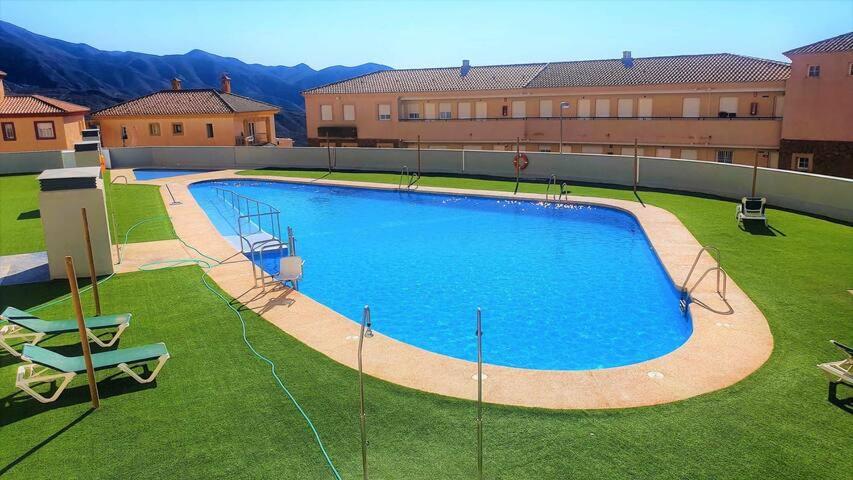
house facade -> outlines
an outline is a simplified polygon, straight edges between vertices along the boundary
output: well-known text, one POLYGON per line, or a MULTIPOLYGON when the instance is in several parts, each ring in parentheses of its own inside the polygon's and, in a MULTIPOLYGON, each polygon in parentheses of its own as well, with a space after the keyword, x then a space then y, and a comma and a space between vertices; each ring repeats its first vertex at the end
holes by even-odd
POLYGON ((183 89, 179 79, 172 79, 172 89, 156 92, 100 110, 92 114, 92 121, 100 128, 103 145, 108 148, 150 146, 221 146, 277 144, 274 115, 280 110, 277 106, 231 93, 231 79, 223 74, 221 90, 209 89, 183 89))
POLYGON ((635 140, 641 155, 704 160, 777 167, 785 99, 785 83, 791 68, 786 63, 728 54, 635 58, 625 51, 622 59, 473 67, 466 60, 460 68, 393 70, 375 73, 305 91, 309 145, 409 147, 434 148, 516 150, 536 151, 623 154, 633 154, 635 140))
POLYGON ((853 178, 853 32, 784 52, 791 60, 791 75, 787 82, 787 110, 782 127, 780 168, 853 178))
POLYGON ((0 135, 0 152, 20 152, 69 150, 74 148, 74 144, 82 140, 82 131, 85 127, 84 115, 90 110, 86 107, 40 95, 7 94, 4 86, 5 72, 0 71, 0 135))

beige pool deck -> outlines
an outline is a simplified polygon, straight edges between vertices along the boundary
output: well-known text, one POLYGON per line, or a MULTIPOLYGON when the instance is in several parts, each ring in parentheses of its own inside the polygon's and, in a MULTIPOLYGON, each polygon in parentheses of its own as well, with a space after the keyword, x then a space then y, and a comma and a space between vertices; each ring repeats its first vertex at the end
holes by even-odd
MULTIPOLYGON (((774 342, 765 317, 733 280, 728 280, 725 302, 716 292, 713 272, 695 289, 690 307, 694 333, 681 347, 662 357, 623 367, 578 371, 531 370, 484 364, 483 399, 489 403, 553 409, 600 409, 648 406, 672 402, 728 387, 758 369, 769 358, 774 342)), ((174 205, 166 187, 160 189, 178 236, 203 252, 226 262, 211 271, 211 276, 223 290, 293 337, 342 364, 357 369, 358 324, 305 295, 288 289, 255 288, 250 263, 216 231, 187 188, 193 181, 234 178, 354 186, 394 191, 396 185, 263 176, 237 176, 235 170, 223 170, 135 183, 168 186, 178 203, 174 205)), ((476 364, 424 350, 377 333, 364 346, 364 369, 367 374, 400 385, 432 393, 471 400, 476 399, 476 364)), ((701 246, 674 214, 660 208, 628 201, 572 196, 567 200, 582 204, 609 206, 629 212, 637 218, 671 278, 680 286, 701 246)), ((175 240, 127 246, 121 271, 130 271, 148 261, 195 255, 175 240)), ((417 192, 545 201, 544 195, 422 187, 417 192)), ((716 264, 709 256, 703 255, 694 274, 694 279, 716 264)), ((113 174, 133 178, 131 170, 113 170, 113 174)))

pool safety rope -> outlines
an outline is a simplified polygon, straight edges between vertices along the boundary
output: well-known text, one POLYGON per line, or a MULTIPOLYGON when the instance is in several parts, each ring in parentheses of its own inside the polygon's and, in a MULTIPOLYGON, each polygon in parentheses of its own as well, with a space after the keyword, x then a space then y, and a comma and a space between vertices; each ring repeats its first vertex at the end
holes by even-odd
MULTIPOLYGON (((193 246, 186 242, 176 234, 177 240, 183 245, 199 254, 203 258, 186 258, 157 261, 144 264, 137 267, 141 271, 147 271, 185 266, 192 264, 198 265, 203 271, 201 278, 203 286, 224 302, 240 321, 242 328, 242 339, 252 353, 270 366, 271 374, 278 385, 308 424, 327 464, 336 480, 341 480, 341 477, 328 454, 317 430, 310 418, 276 372, 276 366, 274 362, 256 350, 247 337, 247 324, 240 311, 224 296, 207 281, 210 270, 222 264, 222 262, 203 253, 193 246)), ((130 233, 138 226, 150 222, 169 219, 168 215, 162 215, 144 219, 132 225, 125 234, 121 248, 126 247, 130 233)), ((71 298, 69 294, 32 308, 28 310, 34 312, 67 300, 71 298)), ((97 282, 99 286, 114 277, 115 272, 97 282)), ((78 292, 83 293, 91 289, 93 285, 89 285, 78 292)), ((121 261, 121 249, 119 249, 119 264, 121 261)))

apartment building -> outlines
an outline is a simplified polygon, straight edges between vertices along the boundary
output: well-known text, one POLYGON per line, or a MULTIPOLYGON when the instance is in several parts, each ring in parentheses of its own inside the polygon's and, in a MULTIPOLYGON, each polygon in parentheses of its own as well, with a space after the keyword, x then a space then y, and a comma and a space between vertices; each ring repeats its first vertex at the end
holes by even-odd
POLYGON ((310 145, 323 145, 327 141, 340 146, 413 147, 420 140, 421 148, 446 148, 515 150, 517 141, 522 150, 531 151, 632 154, 635 139, 641 155, 738 163, 777 166, 789 65, 787 63, 728 54, 635 58, 628 51, 619 59, 494 66, 472 66, 466 60, 459 68, 435 68, 382 71, 304 91, 310 145))
POLYGON ((784 52, 792 60, 790 77, 787 82, 787 100, 786 113, 783 119, 780 162, 782 168, 853 178, 853 32, 784 52))
POLYGON ((231 78, 223 74, 221 89, 183 89, 181 80, 176 78, 171 81, 172 90, 163 90, 100 110, 92 114, 92 122, 100 127, 103 146, 110 148, 146 146, 221 146, 277 144, 274 116, 279 110, 277 106, 231 93, 231 78))
POLYGON ((82 140, 82 131, 85 127, 84 115, 90 110, 86 107, 40 95, 6 94, 4 84, 6 73, 0 70, 0 128, 2 135, 0 142, 0 152, 18 152, 64 150, 74 149, 74 144, 82 140))

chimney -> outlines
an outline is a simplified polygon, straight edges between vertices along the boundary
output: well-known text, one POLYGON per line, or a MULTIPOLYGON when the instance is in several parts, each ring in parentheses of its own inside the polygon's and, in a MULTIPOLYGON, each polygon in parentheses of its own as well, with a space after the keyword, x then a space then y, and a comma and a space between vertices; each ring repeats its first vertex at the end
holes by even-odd
POLYGON ((0 71, 0 103, 2 103, 5 97, 4 80, 5 76, 6 78, 6 73, 2 71, 0 71))
POLYGON ((629 68, 633 66, 633 60, 632 56, 631 51, 623 51, 622 56, 622 61, 623 65, 627 68, 629 68))
POLYGON ((461 77, 465 77, 471 68, 469 60, 463 60, 462 67, 461 65, 460 71, 460 75, 461 77))
POLYGON ((171 81, 171 85, 172 89, 173 90, 177 91, 182 89, 181 81, 178 77, 174 77, 171 81))
POLYGON ((221 79, 221 89, 222 93, 226 93, 230 94, 231 92, 231 80, 227 73, 223 73, 221 79))

